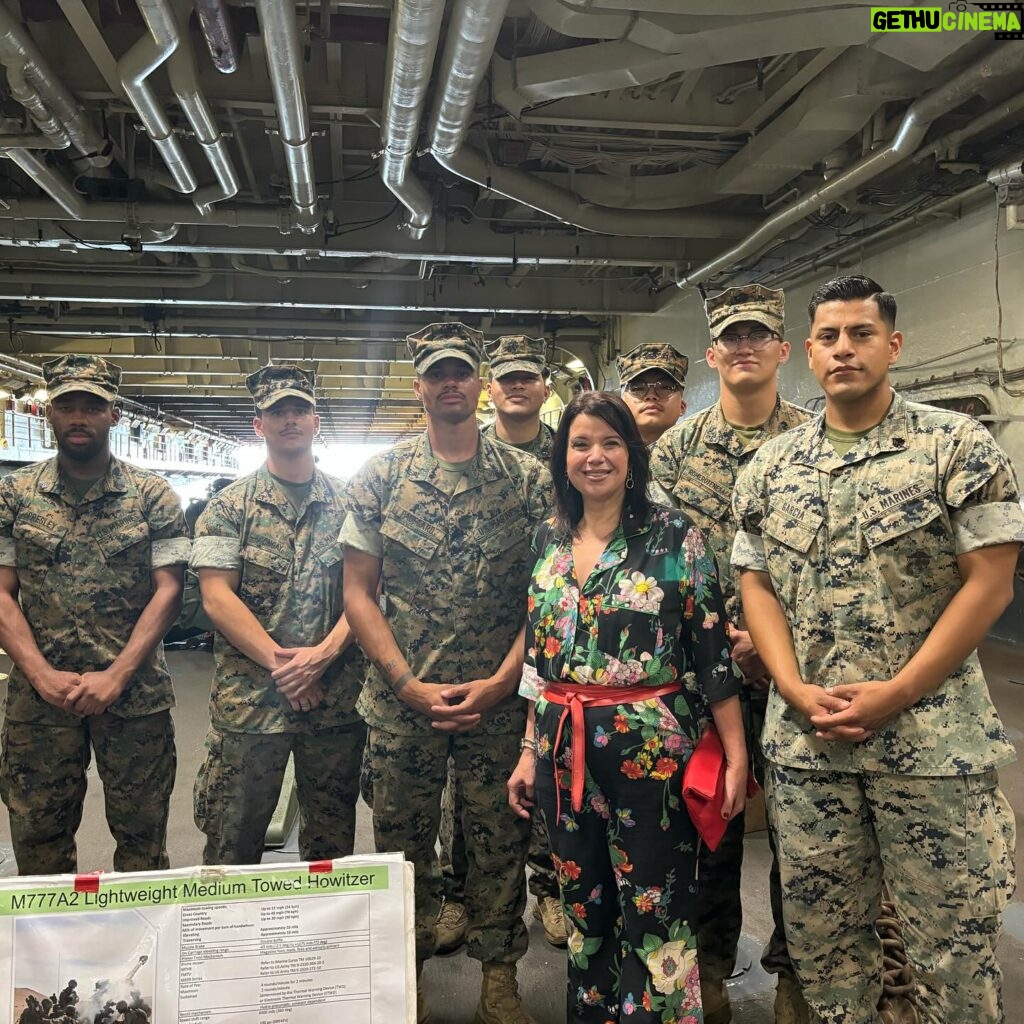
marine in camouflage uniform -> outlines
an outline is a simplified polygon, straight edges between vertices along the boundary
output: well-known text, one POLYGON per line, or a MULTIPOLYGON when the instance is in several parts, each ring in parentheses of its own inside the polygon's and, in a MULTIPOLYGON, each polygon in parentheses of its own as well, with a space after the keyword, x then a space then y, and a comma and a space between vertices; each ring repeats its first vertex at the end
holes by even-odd
POLYGON ((489 354, 489 394, 496 411, 496 419, 481 430, 491 439, 503 442, 538 458, 546 464, 550 456, 555 431, 540 419, 540 411, 550 392, 548 381, 550 374, 545 355, 546 344, 544 339, 516 335, 498 337, 489 354))
MULTIPOLYGON (((784 339, 784 292, 755 284, 728 289, 705 302, 712 342, 707 351, 708 364, 719 373, 721 400, 669 429, 654 446, 651 456, 651 476, 668 502, 685 512, 709 539, 722 565, 727 563, 738 525, 731 511, 732 494, 738 474, 766 441, 809 419, 807 410, 780 399, 777 386, 778 366, 788 360, 789 344, 784 339), (727 418, 726 411, 737 421, 754 419, 756 426, 733 425, 727 418), (752 343, 750 332, 768 333, 752 343)), ((730 1010, 725 982, 735 970, 738 945, 742 929, 741 876, 746 815, 742 813, 732 820, 716 852, 701 846, 698 921, 698 948, 706 1022, 730 1020, 730 1010)), ((772 860, 769 889, 774 928, 761 960, 765 971, 782 975, 776 1000, 776 1021, 808 1020, 786 945, 778 870, 771 835, 772 860)), ((763 668, 755 658, 754 678, 745 674, 743 700, 750 758, 763 784, 763 767, 758 744, 767 696, 763 668)), ((721 578, 733 645, 750 642, 744 627, 737 574, 725 571, 721 578)))
MULTIPOLYGON (((490 395, 497 413, 496 420, 481 430, 484 435, 535 456, 547 465, 553 444, 554 430, 540 420, 540 410, 550 391, 544 339, 517 335, 499 337, 489 352, 490 395), (518 430, 533 438, 522 443, 509 440, 509 430, 518 430), (506 433, 504 438, 498 434, 499 424, 506 433)), ((444 902, 438 924, 438 948, 440 952, 452 951, 463 943, 467 926, 464 904, 465 883, 468 866, 457 787, 452 776, 443 794, 440 830, 441 864, 444 902)), ((541 814, 534 814, 527 864, 529 870, 529 891, 535 896, 534 917, 541 922, 548 941, 557 946, 564 946, 567 940, 556 871, 552 862, 547 832, 541 814)))
POLYGON ((192 566, 199 574, 205 610, 217 628, 207 754, 196 781, 194 799, 195 822, 207 836, 204 864, 259 864, 267 828, 278 800, 289 754, 293 755, 300 816, 299 849, 304 860, 349 856, 353 849, 359 768, 366 730, 354 706, 367 667, 342 614, 342 551, 337 537, 345 515, 342 481, 316 470, 311 449, 316 430, 313 375, 299 367, 280 365, 263 368, 247 378, 269 458, 257 471, 227 486, 212 498, 197 523, 192 566))
MULTIPOLYGON (((621 396, 629 409, 646 445, 650 449, 664 433, 676 423, 686 410, 686 403, 683 397, 689 360, 669 343, 656 342, 641 344, 615 360, 620 383, 621 396)), ((660 495, 655 491, 651 493, 652 500, 660 500, 660 495)))
POLYGON ((115 405, 121 369, 97 357, 66 355, 43 365, 58 456, 0 478, 0 642, 15 661, 6 702, 0 762, 0 793, 9 810, 14 849, 21 875, 77 871, 75 834, 81 821, 92 748, 103 784, 107 822, 116 842, 113 865, 119 872, 167 868, 166 827, 176 764, 171 708, 175 700, 160 640, 179 612, 183 571, 189 552, 187 530, 177 497, 162 478, 110 456, 109 431, 121 415, 115 405))
MULTIPOLYGON (((408 340, 417 375, 415 386, 427 414, 428 431, 370 459, 350 482, 350 513, 342 532, 346 566, 346 603, 356 636, 374 663, 358 705, 370 728, 376 848, 401 851, 414 863, 416 878, 416 957, 420 964, 434 953, 441 892, 436 843, 449 756, 462 799, 462 818, 469 862, 465 888, 469 956, 483 962, 484 984, 477 1020, 481 1024, 515 1024, 532 1020, 519 1008, 514 966, 526 950, 524 865, 531 826, 510 813, 504 783, 518 759, 527 708, 516 692, 522 661, 526 585, 532 568, 528 538, 547 512, 551 478, 538 460, 481 435, 474 424, 482 349, 479 333, 461 324, 432 325, 408 340), (458 462, 439 458, 434 449, 463 456, 458 462)), ((420 1019, 430 1019, 421 1001, 420 1019)))
POLYGON ((742 524, 733 550, 752 633, 774 676, 762 742, 769 766, 766 795, 776 824, 787 938, 811 1010, 825 1024, 865 1024, 876 1021, 883 953, 874 925, 886 886, 903 926, 921 1017, 929 1024, 1003 1020, 1000 970, 995 954, 1001 911, 1014 891, 1014 816, 998 787, 997 769, 1015 756, 992 703, 974 646, 1008 601, 1016 543, 1024 539, 1024 514, 1009 460, 981 425, 961 415, 906 401, 888 389, 888 369, 903 343, 895 325, 895 301, 868 278, 840 278, 812 296, 808 350, 812 369, 826 393, 826 412, 764 445, 737 481, 733 512, 742 524))

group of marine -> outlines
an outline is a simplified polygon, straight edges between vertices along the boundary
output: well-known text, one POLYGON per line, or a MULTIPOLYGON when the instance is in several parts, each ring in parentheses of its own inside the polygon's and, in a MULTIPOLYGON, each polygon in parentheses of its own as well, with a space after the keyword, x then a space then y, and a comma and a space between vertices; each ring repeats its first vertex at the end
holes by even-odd
MULTIPOLYGON (((359 791, 372 807, 376 848, 402 852, 415 866, 416 964, 463 943, 484 972, 475 1024, 533 1024, 520 999, 515 966, 526 950, 526 863, 546 938, 586 958, 564 919, 543 817, 524 823, 509 810, 506 782, 521 756, 527 702, 519 695, 531 535, 550 515, 552 429, 539 416, 551 390, 544 340, 510 335, 485 348, 481 333, 460 323, 432 324, 407 339, 427 429, 368 460, 347 483, 321 472, 312 453, 319 427, 314 374, 295 365, 268 365, 246 378, 267 461, 211 498, 190 539, 178 500, 163 478, 111 456, 107 435, 118 420, 119 368, 96 356, 65 355, 43 365, 57 456, 0 478, 0 642, 14 661, 3 726, 0 795, 8 807, 19 872, 28 875, 73 872, 91 751, 96 755, 119 872, 167 868, 167 810, 175 773, 173 693, 160 641, 177 616, 186 566, 198 575, 204 610, 216 629, 207 752, 194 787, 194 820, 206 836, 204 864, 258 864, 289 756, 294 759, 302 858, 317 861, 352 853, 359 791), (476 414, 484 385, 495 410, 494 422, 478 430, 476 414)), ((811 298, 807 360, 826 397, 818 416, 780 397, 778 368, 789 359, 783 293, 754 283, 708 298, 707 374, 718 374, 719 400, 684 419, 688 359, 667 343, 642 344, 616 360, 620 391, 650 452, 652 498, 686 513, 717 551, 733 659, 742 676, 752 764, 767 787, 774 931, 761 962, 777 978, 775 1023, 1002 1022, 1001 977, 995 954, 1001 911, 1013 891, 1014 816, 998 787, 997 769, 1015 756, 990 700, 975 648, 1009 600, 1024 517, 1010 461, 976 420, 906 401, 888 383, 902 346, 894 298, 867 277, 832 279, 811 298), (875 925, 885 898, 895 906, 915 984, 897 996, 883 985, 890 958, 875 925), (742 598, 756 596, 768 648, 754 649, 742 598)), ((744 815, 737 816, 715 854, 701 848, 695 930, 704 1024, 731 1021, 727 981, 737 964, 744 815)), ((675 1021, 632 1001, 591 1007, 569 995, 570 1021, 675 1021)), ((420 988, 417 1020, 432 1020, 420 988)))

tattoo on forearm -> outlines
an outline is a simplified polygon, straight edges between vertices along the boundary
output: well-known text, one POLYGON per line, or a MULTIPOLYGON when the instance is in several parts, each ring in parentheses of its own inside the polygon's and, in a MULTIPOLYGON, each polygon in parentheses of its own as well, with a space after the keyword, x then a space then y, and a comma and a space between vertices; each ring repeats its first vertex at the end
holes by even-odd
POLYGON ((412 671, 407 671, 391 684, 393 691, 397 694, 403 689, 405 685, 413 679, 414 675, 412 671))
POLYGON ((393 659, 385 663, 385 662, 379 660, 375 660, 374 663, 386 680, 390 681, 391 674, 399 664, 399 659, 393 659))

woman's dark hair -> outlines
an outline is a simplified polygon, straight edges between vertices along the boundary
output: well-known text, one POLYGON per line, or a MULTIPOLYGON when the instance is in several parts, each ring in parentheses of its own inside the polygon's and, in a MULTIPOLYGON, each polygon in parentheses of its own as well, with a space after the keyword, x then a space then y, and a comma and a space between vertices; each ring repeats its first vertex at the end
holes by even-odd
POLYGON ((872 279, 864 276, 846 276, 832 279, 815 291, 810 297, 808 309, 808 320, 812 325, 818 307, 825 303, 835 301, 853 301, 863 299, 871 299, 875 301, 881 319, 891 330, 895 330, 897 311, 896 299, 872 279))
POLYGON ((580 492, 569 482, 566 470, 570 428, 578 415, 588 415, 603 420, 626 442, 628 453, 628 473, 631 477, 631 484, 625 491, 624 511, 644 517, 651 506, 647 494, 649 478, 649 453, 628 407, 618 395, 601 391, 584 391, 573 398, 563 412, 555 434, 549 463, 554 484, 555 502, 555 517, 559 531, 567 535, 578 536, 578 526, 583 514, 583 501, 580 492))

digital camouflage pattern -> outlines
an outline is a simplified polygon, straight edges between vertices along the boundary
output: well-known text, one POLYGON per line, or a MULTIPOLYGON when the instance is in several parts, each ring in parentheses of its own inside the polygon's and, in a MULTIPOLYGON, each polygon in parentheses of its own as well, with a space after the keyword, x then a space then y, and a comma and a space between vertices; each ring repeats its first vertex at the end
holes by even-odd
POLYGON ((738 475, 766 441, 807 420, 811 415, 807 410, 779 398, 772 413, 759 433, 746 442, 727 422, 718 403, 681 421, 672 427, 655 443, 650 456, 651 477, 671 499, 673 505, 686 513, 710 541, 722 570, 720 580, 730 620, 739 624, 741 611, 737 572, 727 569, 738 524, 732 512, 732 495, 738 475))
POLYGON ((1002 1022, 1001 973, 995 950, 1001 914, 1014 891, 1014 814, 998 786, 995 772, 944 777, 814 771, 772 764, 767 782, 768 811, 777 824, 788 942, 813 1018, 828 1024, 866 1024, 877 1021, 876 1006, 882 990, 883 949, 874 924, 881 910, 882 876, 903 927, 906 951, 916 982, 916 1000, 923 1024, 951 1024, 962 1021, 1002 1022))
MULTIPOLYGON (((937 619, 962 584, 956 555, 990 545, 1024 540, 1024 515, 1010 462, 985 429, 968 417, 911 402, 896 394, 884 420, 841 458, 825 436, 822 415, 764 444, 737 481, 733 511, 744 527, 737 533, 732 565, 768 573, 788 621, 802 678, 826 686, 858 681, 892 679, 923 643, 937 619)), ((787 705, 774 687, 770 693, 762 745, 769 762, 808 769, 943 776, 985 772, 1016 758, 990 698, 976 651, 935 691, 855 745, 816 738, 812 724, 787 705)))
MULTIPOLYGON (((112 457, 105 475, 80 499, 63 478, 55 458, 19 470, 0 479, 0 564, 16 568, 23 611, 42 655, 56 669, 78 672, 106 670, 126 646, 138 619, 153 596, 152 569, 187 563, 189 555, 188 533, 178 498, 161 476, 112 457)), ((175 701, 163 651, 159 644, 107 712, 116 717, 140 717, 170 708, 175 701)), ((82 719, 44 702, 16 665, 12 671, 6 703, 6 721, 78 728, 82 719)))
POLYGON ((120 367, 98 356, 69 354, 42 363, 42 373, 48 401, 52 401, 58 397, 69 392, 84 391, 98 396, 109 402, 116 401, 123 372, 120 367))
POLYGON ((469 857, 464 899, 469 920, 466 951, 470 957, 486 962, 516 962, 526 952, 528 941, 523 918, 526 896, 524 867, 531 824, 510 813, 505 783, 519 759, 522 731, 500 734, 476 732, 449 736, 434 731, 409 743, 408 737, 371 727, 369 737, 374 802, 373 819, 377 849, 400 850, 415 866, 416 958, 420 962, 432 956, 436 947, 436 923, 441 904, 441 878, 435 847, 450 754, 462 802, 469 857))
POLYGON ((553 447, 555 430, 542 421, 537 437, 533 440, 524 444, 514 444, 504 441, 497 436, 495 422, 488 424, 482 428, 481 433, 493 441, 507 446, 534 456, 546 465, 549 460, 553 447))
POLYGON ((221 731, 211 726, 206 739, 206 756, 194 786, 194 811, 196 824, 207 837, 204 864, 258 864, 262 858, 266 833, 276 807, 289 755, 294 754, 295 781, 300 811, 299 850, 301 860, 322 860, 351 855, 353 851, 360 767, 367 731, 361 720, 335 728, 323 728, 303 734, 281 733, 259 734, 221 731))
POLYGON ((661 370, 670 376, 681 386, 685 386, 688 369, 688 358, 676 350, 672 345, 665 343, 647 343, 637 346, 629 352, 616 358, 616 368, 621 384, 625 384, 637 376, 651 370, 661 370))
POLYGON ((33 724, 4 720, 3 749, 0 759, 0 796, 9 809, 12 840, 20 875, 75 873, 78 869, 75 835, 82 819, 92 744, 103 789, 107 824, 115 840, 113 870, 124 872, 168 869, 166 842, 169 803, 176 772, 174 729, 168 710, 138 717, 122 718, 109 713, 77 719, 77 725, 66 727, 33 724))
POLYGON ((483 333, 460 322, 430 324, 407 337, 407 349, 413 361, 416 374, 421 375, 438 362, 445 358, 459 359, 478 369, 484 358, 483 333))
POLYGON ((500 336, 489 350, 489 370, 491 378, 499 378, 513 372, 531 373, 547 378, 550 372, 546 364, 546 340, 542 338, 532 338, 524 335, 500 336))
MULTIPOLYGON (((721 584, 729 620, 742 629, 742 613, 737 573, 727 566, 738 525, 732 513, 732 496, 738 474, 766 441, 809 419, 810 412, 780 398, 761 430, 748 441, 734 430, 723 415, 720 402, 674 425, 657 441, 651 453, 651 476, 675 505, 687 514, 709 539, 722 568, 721 584)), ((742 924, 741 883, 745 818, 742 814, 730 823, 716 852, 701 846, 698 928, 698 946, 702 979, 724 981, 734 972, 742 924)), ((765 969, 775 971, 789 968, 781 910, 781 897, 771 890, 775 928, 766 953, 765 969)), ((748 745, 752 765, 760 755, 757 740, 764 715, 762 699, 754 700, 747 689, 744 712, 748 727, 748 745)), ((777 873, 773 871, 769 886, 777 886, 777 873)))
POLYGON ((315 374, 292 364, 276 364, 263 367, 246 377, 246 386, 253 398, 256 411, 263 411, 287 397, 295 397, 306 401, 315 406, 315 374))
POLYGON ((772 289, 759 284, 749 284, 730 288, 705 300, 705 311, 709 324, 711 340, 715 340, 729 327, 737 323, 749 321, 758 323, 784 337, 785 302, 783 290, 772 289))
MULTIPOLYGON (((441 470, 424 433, 371 458, 349 482, 350 515, 341 541, 363 550, 383 559, 381 604, 396 641, 417 679, 434 683, 463 683, 489 676, 498 668, 510 649, 524 618, 523 600, 533 564, 528 541, 535 526, 546 516, 551 498, 550 475, 537 459, 481 435, 477 453, 453 497, 447 495, 441 470)), ((357 706, 369 725, 398 735, 435 736, 429 719, 401 702, 373 665, 357 706)), ((475 732, 493 735, 524 732, 525 704, 513 693, 490 709, 475 732)))
MULTIPOLYGON (((454 775, 453 764, 449 762, 448 778, 442 798, 439 830, 440 860, 444 900, 463 903, 468 864, 461 810, 461 798, 454 775)), ((529 869, 528 889, 536 898, 548 897, 559 898, 558 878, 552 863, 547 829, 541 813, 532 815, 529 845, 526 864, 529 869)))
MULTIPOLYGON (((195 571, 207 568, 240 572, 238 596, 276 643, 285 648, 317 645, 335 626, 343 613, 342 580, 342 549, 337 538, 346 513, 342 482, 317 470, 307 499, 298 513, 265 466, 229 485, 212 498, 198 521, 191 565, 195 571)), ((259 733, 302 733, 351 724, 359 718, 353 708, 365 674, 366 662, 355 642, 325 671, 322 682, 326 698, 310 712, 295 712, 279 693, 270 672, 240 652, 218 633, 215 638, 215 672, 210 704, 211 724, 220 731, 259 733)))

